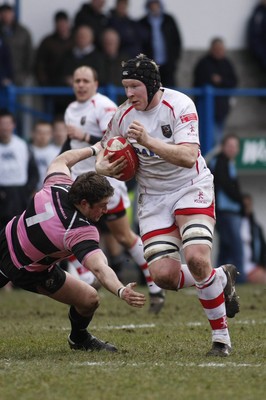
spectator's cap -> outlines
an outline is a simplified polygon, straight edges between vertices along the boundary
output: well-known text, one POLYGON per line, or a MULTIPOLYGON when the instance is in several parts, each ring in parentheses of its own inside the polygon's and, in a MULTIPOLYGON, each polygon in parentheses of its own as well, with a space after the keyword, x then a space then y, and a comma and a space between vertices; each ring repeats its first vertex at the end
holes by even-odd
POLYGON ((161 86, 161 79, 158 65, 154 61, 143 54, 139 54, 138 56, 134 58, 127 61, 122 62, 122 79, 135 79, 140 81, 144 83, 147 90, 148 102, 149 105, 152 99, 161 86))
POLYGON ((64 10, 60 10, 56 12, 54 16, 55 23, 56 22, 60 20, 68 20, 69 18, 68 14, 64 10))

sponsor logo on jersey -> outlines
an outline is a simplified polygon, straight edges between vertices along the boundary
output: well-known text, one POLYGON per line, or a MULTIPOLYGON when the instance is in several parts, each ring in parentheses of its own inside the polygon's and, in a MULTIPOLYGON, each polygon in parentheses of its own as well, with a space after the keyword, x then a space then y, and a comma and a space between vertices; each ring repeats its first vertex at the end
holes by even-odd
POLYGON ((188 114, 182 115, 180 117, 182 123, 185 123, 191 121, 196 121, 198 120, 197 115, 196 113, 192 113, 188 114))
POLYGON ((189 130, 191 131, 187 132, 188 137, 189 136, 197 136, 197 133, 195 127, 191 124, 190 123, 189 130))
POLYGON ((82 116, 80 121, 80 125, 83 125, 81 126, 85 125, 86 120, 86 116, 82 116))
POLYGON ((193 125, 191 123, 190 127, 190 131, 191 133, 195 132, 195 129, 193 125))
POLYGON ((165 125, 161 126, 161 129, 163 134, 166 138, 170 138, 172 135, 172 131, 170 125, 168 124, 169 125, 165 125))
POLYGON ((149 149, 142 147, 144 148, 139 148, 134 146, 134 148, 136 152, 138 155, 142 155, 144 157, 157 157, 159 158, 159 156, 157 156, 154 152, 149 150, 149 149))
POLYGON ((204 198, 204 193, 201 191, 199 191, 197 195, 197 198, 194 199, 194 202, 197 203, 203 204, 207 204, 209 202, 205 199, 204 198))

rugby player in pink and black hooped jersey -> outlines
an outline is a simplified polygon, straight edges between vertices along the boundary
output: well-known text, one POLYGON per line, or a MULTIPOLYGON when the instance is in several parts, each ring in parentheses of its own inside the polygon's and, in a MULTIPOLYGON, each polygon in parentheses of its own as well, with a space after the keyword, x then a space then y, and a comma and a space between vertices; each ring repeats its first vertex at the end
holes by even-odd
POLYGON ((135 283, 129 283, 126 287, 120 282, 112 269, 108 266, 106 257, 99 246, 99 234, 95 224, 103 214, 107 212, 107 205, 114 192, 113 188, 106 178, 94 172, 89 172, 81 175, 73 182, 71 178, 70 168, 78 162, 96 154, 97 150, 91 146, 86 148, 67 151, 60 155, 51 163, 42 189, 36 193, 27 209, 20 215, 14 217, 0 233, 0 288, 10 281, 16 286, 29 291, 45 295, 70 306, 69 315, 71 326, 71 332, 68 338, 70 348, 76 350, 104 350, 113 352, 118 349, 112 344, 103 342, 89 333, 87 328, 99 304, 98 292, 91 286, 67 273, 58 266, 58 262, 74 254, 83 266, 93 272, 101 284, 112 293, 118 296, 132 306, 141 308, 145 302, 145 296, 133 290, 135 283))
MULTIPOLYGON (((214 269, 211 260, 211 252, 215 222, 215 203, 213 187, 213 177, 201 154, 198 129, 198 115, 193 101, 187 96, 175 90, 161 87, 159 68, 154 61, 142 54, 123 63, 122 68, 122 81, 128 100, 118 108, 101 143, 101 147, 105 146, 109 138, 119 135, 129 138, 139 157, 139 167, 136 177, 139 189, 138 210, 141 237, 144 244, 145 255, 152 277, 157 285, 164 289, 175 290, 195 285, 198 296, 210 324, 212 333, 212 346, 207 356, 228 356, 231 351, 231 342, 228 329, 227 317, 233 317, 240 310, 235 290, 236 267, 229 264, 214 269), (180 253, 181 248, 187 264, 181 264, 180 253)), ((101 152, 97 158, 96 169, 99 173, 117 177, 124 166, 125 160, 121 159, 113 162, 101 152)), ((101 149, 98 143, 96 148, 101 149)))

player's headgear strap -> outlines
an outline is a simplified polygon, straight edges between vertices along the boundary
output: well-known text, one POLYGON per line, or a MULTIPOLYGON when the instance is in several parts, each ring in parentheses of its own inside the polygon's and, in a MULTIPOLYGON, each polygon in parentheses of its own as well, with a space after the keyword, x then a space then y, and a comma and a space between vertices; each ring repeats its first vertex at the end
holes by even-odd
POLYGON ((159 89, 161 85, 161 79, 158 65, 152 60, 143 54, 141 54, 136 57, 127 61, 122 62, 122 79, 135 79, 140 81, 144 83, 147 89, 148 103, 149 104, 155 94, 159 89))

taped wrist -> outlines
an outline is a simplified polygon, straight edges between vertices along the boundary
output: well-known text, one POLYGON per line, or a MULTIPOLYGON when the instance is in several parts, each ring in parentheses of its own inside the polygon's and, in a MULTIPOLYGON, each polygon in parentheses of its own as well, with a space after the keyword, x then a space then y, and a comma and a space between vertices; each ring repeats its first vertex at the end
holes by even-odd
POLYGON ((96 146, 92 146, 90 147, 93 153, 92 152, 92 156, 97 156, 100 151, 96 146))
POLYGON ((124 291, 124 290, 127 288, 123 286, 119 288, 117 292, 117 296, 120 298, 122 298, 122 295, 124 291))

